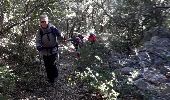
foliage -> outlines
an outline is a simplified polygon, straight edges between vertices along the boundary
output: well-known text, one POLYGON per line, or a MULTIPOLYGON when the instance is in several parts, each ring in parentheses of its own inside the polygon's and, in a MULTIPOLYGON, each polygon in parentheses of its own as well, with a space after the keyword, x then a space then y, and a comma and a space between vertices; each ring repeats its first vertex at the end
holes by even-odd
POLYGON ((16 82, 18 78, 13 72, 14 71, 10 69, 9 66, 0 65, 0 81, 1 79, 0 84, 0 88, 1 92, 0 90, 1 93, 6 95, 10 92, 14 92, 13 91, 15 87, 15 82, 16 82))
POLYGON ((118 93, 113 89, 116 80, 115 78, 115 74, 112 72, 108 70, 107 66, 105 66, 106 62, 107 62, 106 59, 108 55, 107 54, 107 49, 103 44, 97 43, 92 44, 88 43, 87 44, 83 44, 85 45, 80 49, 81 58, 76 62, 77 70, 75 74, 79 81, 80 81, 86 85, 87 87, 88 85, 89 90, 99 92, 102 96, 102 98, 107 98, 107 100, 116 99, 118 95, 118 93))
POLYGON ((93 70, 89 68, 85 68, 87 69, 81 73, 77 72, 76 71, 78 79, 80 79, 87 87, 88 85, 89 90, 98 92, 102 95, 102 98, 107 98, 107 100, 109 100, 116 99, 119 93, 116 92, 113 87, 115 83, 114 73, 108 72, 108 70, 100 69, 97 70, 97 71, 93 69, 93 70))
POLYGON ((8 100, 8 98, 1 95, 0 96, 0 100, 8 100))
POLYGON ((96 66, 101 67, 104 62, 107 62, 105 61, 108 55, 107 51, 108 53, 108 51, 106 47, 103 45, 105 44, 99 43, 98 42, 93 44, 88 43, 83 45, 84 46, 80 49, 80 53, 82 58, 77 61, 77 65, 83 68, 85 68, 92 65, 92 66, 96 66))
POLYGON ((133 84, 131 79, 129 79, 129 77, 125 75, 122 75, 119 70, 115 70, 114 73, 115 73, 115 77, 117 80, 115 84, 115 88, 114 86, 115 92, 116 90, 119 94, 118 98, 125 99, 130 99, 145 100, 151 100, 152 98, 157 96, 156 92, 155 91, 151 91, 147 90, 142 91, 133 84))
POLYGON ((117 44, 123 44, 124 47, 123 46, 122 51, 124 51, 124 48, 132 48, 142 45, 140 43, 143 38, 144 34, 144 32, 152 28, 153 27, 161 26, 165 26, 168 27, 165 23, 168 19, 168 14, 167 16, 168 9, 163 7, 167 6, 167 5, 169 1, 166 0, 162 2, 159 1, 161 0, 153 0, 155 1, 147 0, 140 0, 142 1, 136 0, 122 0, 122 2, 118 2, 118 3, 116 6, 115 13, 113 17, 111 17, 106 25, 107 28, 108 26, 108 31, 113 34, 108 38, 110 38, 111 44, 111 46, 113 42, 111 41, 115 41, 119 43, 117 44))

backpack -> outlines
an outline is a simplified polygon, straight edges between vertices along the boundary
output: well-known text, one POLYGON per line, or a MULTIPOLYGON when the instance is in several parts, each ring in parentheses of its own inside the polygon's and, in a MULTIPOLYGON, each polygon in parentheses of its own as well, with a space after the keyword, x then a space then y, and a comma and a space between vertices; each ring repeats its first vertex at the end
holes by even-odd
POLYGON ((96 40, 96 36, 93 34, 89 36, 88 40, 91 42, 95 42, 96 40))
POLYGON ((82 41, 83 39, 85 37, 79 34, 78 36, 82 41))
POLYGON ((50 27, 49 31, 46 33, 45 34, 41 28, 39 29, 41 38, 42 47, 49 49, 47 48, 53 48, 57 46, 58 46, 57 40, 56 37, 56 33, 54 33, 53 29, 54 31, 54 27, 50 27))
POLYGON ((76 45, 79 45, 81 43, 81 39, 80 38, 76 36, 77 37, 72 37, 72 43, 76 45))
POLYGON ((76 42, 78 44, 80 44, 82 42, 80 38, 81 37, 76 37, 75 43, 76 42))

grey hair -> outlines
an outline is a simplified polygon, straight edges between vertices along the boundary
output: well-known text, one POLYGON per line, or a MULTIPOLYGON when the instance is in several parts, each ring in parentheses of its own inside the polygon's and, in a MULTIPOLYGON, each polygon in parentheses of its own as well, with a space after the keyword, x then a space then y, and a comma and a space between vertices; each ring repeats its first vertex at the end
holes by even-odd
POLYGON ((40 20, 43 19, 47 19, 48 21, 48 16, 46 15, 40 15, 40 20))

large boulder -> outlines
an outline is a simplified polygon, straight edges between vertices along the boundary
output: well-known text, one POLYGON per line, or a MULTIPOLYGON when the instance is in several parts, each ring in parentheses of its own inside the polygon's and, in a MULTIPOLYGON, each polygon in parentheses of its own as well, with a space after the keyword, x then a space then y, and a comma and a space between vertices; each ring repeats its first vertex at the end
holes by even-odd
POLYGON ((159 72, 153 70, 149 70, 143 73, 143 77, 145 80, 146 81, 150 82, 152 84, 158 85, 158 84, 166 82, 167 79, 165 75, 159 73, 159 72))
POLYGON ((157 36, 161 38, 170 38, 170 30, 168 28, 161 26, 157 27, 154 27, 149 30, 145 32, 144 31, 144 35, 143 42, 150 41, 150 40, 152 37, 157 36))
POLYGON ((133 73, 134 69, 135 68, 125 67, 121 69, 122 74, 129 75, 131 75, 133 73))
MULTIPOLYGON (((121 55, 118 53, 113 53, 113 54, 110 58, 110 67, 113 67, 113 69, 118 69, 120 70, 122 75, 126 75, 128 79, 129 79, 133 80, 130 82, 132 83, 142 91, 150 91, 155 92, 156 90, 157 96, 158 97, 155 96, 154 95, 152 100, 166 100, 170 99, 170 95, 169 91, 170 89, 170 85, 166 85, 169 84, 170 84, 170 42, 169 31, 164 29, 165 28, 161 28, 160 31, 161 32, 166 32, 164 33, 160 33, 164 35, 158 35, 160 34, 156 33, 147 41, 146 41, 142 47, 136 49, 135 51, 135 55, 132 55, 128 57, 123 56, 125 55, 121 55), (135 77, 131 77, 135 75, 133 74, 136 74, 136 76, 135 77)), ((155 32, 156 30, 157 29, 153 30, 151 30, 155 32)))

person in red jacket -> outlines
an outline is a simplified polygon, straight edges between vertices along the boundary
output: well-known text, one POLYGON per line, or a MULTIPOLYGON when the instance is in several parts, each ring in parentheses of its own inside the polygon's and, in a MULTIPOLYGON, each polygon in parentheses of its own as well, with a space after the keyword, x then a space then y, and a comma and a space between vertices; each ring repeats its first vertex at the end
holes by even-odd
POLYGON ((88 38, 88 41, 92 43, 91 44, 95 43, 96 41, 96 35, 92 33, 91 32, 88 38))

